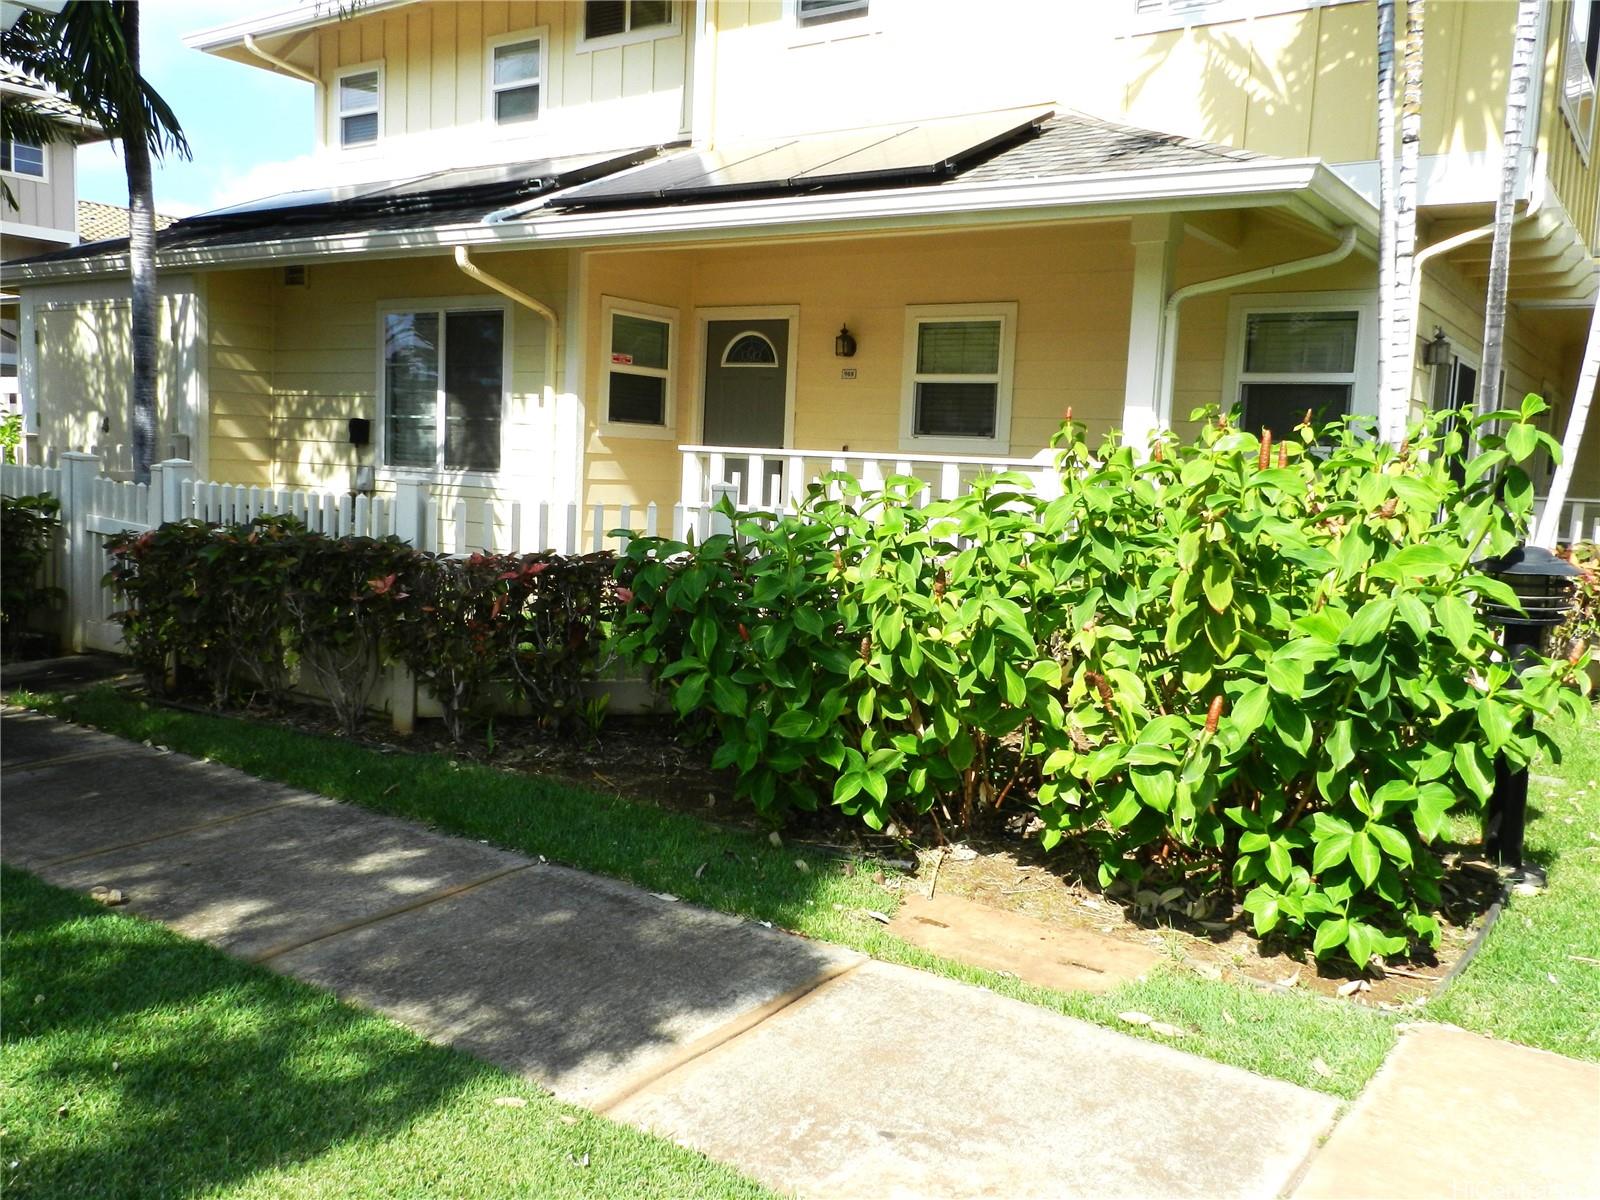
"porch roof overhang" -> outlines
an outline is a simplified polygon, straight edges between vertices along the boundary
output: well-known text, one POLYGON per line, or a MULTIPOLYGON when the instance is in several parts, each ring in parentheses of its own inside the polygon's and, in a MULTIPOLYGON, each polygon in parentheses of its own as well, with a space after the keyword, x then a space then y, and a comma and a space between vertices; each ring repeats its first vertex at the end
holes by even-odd
MULTIPOLYGON (((1324 234, 1354 226, 1363 252, 1375 253, 1378 222, 1375 208, 1319 160, 1260 157, 1202 165, 943 184, 616 210, 558 212, 521 208, 434 214, 439 220, 386 227, 381 223, 285 236, 281 228, 240 228, 230 238, 160 249, 157 264, 164 269, 201 269, 338 258, 391 258, 448 252, 458 245, 487 251, 563 247, 573 248, 831 238, 1004 225, 1022 225, 1116 219, 1146 213, 1198 212, 1244 209, 1273 210, 1324 234)), ((129 271, 126 245, 113 243, 98 250, 91 246, 8 265, 8 280, 23 284, 124 275, 129 271)))

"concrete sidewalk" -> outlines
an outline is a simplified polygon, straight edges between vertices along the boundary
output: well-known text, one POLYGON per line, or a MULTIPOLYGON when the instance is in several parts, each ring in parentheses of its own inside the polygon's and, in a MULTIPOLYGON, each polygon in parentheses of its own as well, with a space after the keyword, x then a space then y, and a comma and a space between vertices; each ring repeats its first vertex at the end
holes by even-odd
POLYGON ((1336 1118, 1335 1100, 948 981, 482 845, 33 714, 6 714, 0 724, 4 777, 0 853, 59 886, 121 888, 130 910, 336 993, 544 1085, 559 1095, 698 1148, 791 1195, 842 1197, 1276 1197, 1286 1193, 1336 1118))

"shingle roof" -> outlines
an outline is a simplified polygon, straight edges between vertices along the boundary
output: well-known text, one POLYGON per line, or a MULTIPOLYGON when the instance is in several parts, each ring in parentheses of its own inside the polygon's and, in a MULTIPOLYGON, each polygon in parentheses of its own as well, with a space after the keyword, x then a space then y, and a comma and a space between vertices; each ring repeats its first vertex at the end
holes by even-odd
MULTIPOLYGON (((130 210, 124 207, 92 201, 78 200, 77 205, 77 224, 79 237, 87 244, 113 239, 127 239, 130 229, 130 210)), ((172 225, 178 218, 157 214, 154 218, 155 228, 159 231, 172 225)))
POLYGON ((1265 157, 1256 153, 1165 133, 1118 124, 1075 112, 1062 112, 1045 121, 1036 136, 1009 147, 958 175, 951 183, 990 182, 1134 170, 1213 166, 1226 162, 1256 160, 1265 157))
MULTIPOLYGON (((1002 148, 940 183, 927 184, 929 188, 1150 169, 1203 168, 1244 161, 1270 161, 1270 157, 1179 136, 1116 124, 1069 111, 1043 121, 1037 133, 1002 148)), ((158 235, 159 251, 189 251, 270 244, 289 238, 322 238, 365 233, 378 234, 474 225, 507 205, 505 182, 491 189, 459 189, 437 202, 402 211, 354 211, 337 204, 262 209, 221 219, 203 216, 179 220, 158 235)), ((28 263, 110 260, 126 252, 126 238, 77 246, 8 265, 13 268, 28 263)), ((564 215, 533 206, 519 219, 559 225, 564 215)), ((828 189, 818 187, 808 194, 823 196, 828 189)), ((891 180, 887 186, 906 186, 891 180)), ((410 199, 396 194, 395 201, 410 199)))
POLYGON ((82 122, 86 119, 77 107, 43 82, 0 61, 0 90, 26 96, 27 103, 41 112, 76 122, 82 122))

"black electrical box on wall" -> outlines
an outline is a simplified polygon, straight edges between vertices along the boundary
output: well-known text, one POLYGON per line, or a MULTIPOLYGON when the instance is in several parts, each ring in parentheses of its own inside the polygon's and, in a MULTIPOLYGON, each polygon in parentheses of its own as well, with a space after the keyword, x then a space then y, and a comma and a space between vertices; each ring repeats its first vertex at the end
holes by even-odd
POLYGON ((371 420, 366 418, 350 418, 348 422, 348 439, 351 444, 358 447, 364 447, 370 445, 371 429, 371 420))

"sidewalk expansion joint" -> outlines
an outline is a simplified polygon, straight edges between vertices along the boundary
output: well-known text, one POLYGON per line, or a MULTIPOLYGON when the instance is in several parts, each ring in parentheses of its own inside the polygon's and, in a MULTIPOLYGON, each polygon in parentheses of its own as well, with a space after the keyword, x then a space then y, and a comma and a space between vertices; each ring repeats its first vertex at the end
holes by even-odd
POLYGON ((261 964, 319 942, 380 923, 393 918, 463 894, 515 873, 527 870, 536 864, 529 862, 505 868, 476 879, 428 892, 386 909, 321 929, 309 935, 275 945, 247 957, 247 961, 261 964))
POLYGON ((285 808, 303 806, 306 801, 302 798, 298 797, 276 802, 204 821, 167 830, 140 838, 103 846, 38 863, 39 868, 47 868, 65 865, 126 849, 130 849, 236 822, 251 817, 285 808))
POLYGON ((834 965, 816 977, 738 1016, 685 1046, 677 1052, 627 1083, 598 1103, 590 1106, 597 1114, 606 1115, 629 1099, 684 1067, 742 1036, 800 1002, 814 996, 828 985, 855 971, 871 959, 863 957, 851 962, 834 965))
POLYGON ((106 757, 128 755, 130 748, 127 744, 74 752, 38 760, 0 764, 7 773, 17 774, 106 757))

